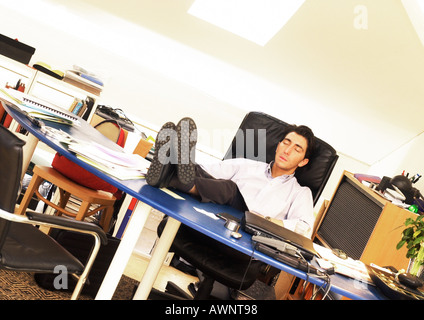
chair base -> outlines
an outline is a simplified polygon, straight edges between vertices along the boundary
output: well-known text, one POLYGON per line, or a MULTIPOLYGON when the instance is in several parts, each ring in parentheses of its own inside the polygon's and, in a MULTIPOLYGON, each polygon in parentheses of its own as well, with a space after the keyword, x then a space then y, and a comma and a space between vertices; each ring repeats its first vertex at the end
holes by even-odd
POLYGON ((173 283, 172 282, 168 282, 165 292, 163 292, 154 288, 153 287, 148 297, 148 300, 191 300, 194 298, 193 297, 189 295, 173 283))
POLYGON ((199 282, 195 284, 191 283, 188 287, 191 294, 189 294, 181 288, 174 283, 170 281, 166 284, 165 292, 152 288, 152 290, 149 295, 148 300, 230 300, 231 296, 228 288, 224 286, 226 293, 223 294, 221 288, 217 290, 219 294, 215 294, 214 286, 219 284, 213 279, 208 277, 199 282), (199 284, 198 288, 196 284, 199 284))

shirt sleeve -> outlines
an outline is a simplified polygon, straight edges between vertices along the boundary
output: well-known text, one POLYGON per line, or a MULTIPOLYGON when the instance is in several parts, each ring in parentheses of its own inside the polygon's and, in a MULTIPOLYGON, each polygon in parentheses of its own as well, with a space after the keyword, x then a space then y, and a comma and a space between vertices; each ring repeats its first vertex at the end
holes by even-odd
POLYGON ((309 188, 303 187, 297 196, 294 200, 286 216, 283 220, 284 227, 293 231, 300 231, 295 229, 298 223, 304 222, 309 228, 307 234, 304 235, 308 237, 312 236, 312 231, 314 224, 315 219, 313 211, 313 203, 312 194, 309 188))
POLYGON ((236 175, 239 170, 241 163, 240 159, 229 159, 225 160, 201 164, 202 168, 216 179, 232 179, 236 175))

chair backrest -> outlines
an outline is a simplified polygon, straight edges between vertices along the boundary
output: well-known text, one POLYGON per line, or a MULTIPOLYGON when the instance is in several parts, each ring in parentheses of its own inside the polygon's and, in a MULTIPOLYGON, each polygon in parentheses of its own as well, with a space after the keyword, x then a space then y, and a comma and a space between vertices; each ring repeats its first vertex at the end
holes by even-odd
POLYGON ((23 147, 25 143, 24 141, 20 139, 6 128, 0 125, 0 190, 1 188, 0 197, 0 208, 6 211, 13 213, 14 211, 18 195, 20 189, 23 155, 23 147))
MULTIPOLYGON (((25 143, 5 127, 0 124, 0 205, 0 209, 4 210, 13 214, 20 189, 21 176, 23 159, 23 147, 25 143)), ((1 250, 9 229, 10 221, 4 219, 0 219, 0 250, 1 250)))
MULTIPOLYGON (((277 144, 283 139, 282 133, 289 124, 272 116, 259 112, 251 112, 246 115, 241 124, 237 133, 223 159, 238 158, 248 158, 269 163, 274 160, 277 144)), ((315 149, 313 151, 313 155, 307 165, 296 170, 295 175, 299 183, 303 186, 309 187, 312 191, 314 204, 316 204, 321 194, 338 159, 338 156, 334 148, 324 141, 316 137, 315 149)))
POLYGON ((94 126, 97 130, 109 139, 117 143, 119 146, 124 147, 125 145, 126 137, 124 129, 123 130, 117 120, 111 119, 101 121, 94 126))

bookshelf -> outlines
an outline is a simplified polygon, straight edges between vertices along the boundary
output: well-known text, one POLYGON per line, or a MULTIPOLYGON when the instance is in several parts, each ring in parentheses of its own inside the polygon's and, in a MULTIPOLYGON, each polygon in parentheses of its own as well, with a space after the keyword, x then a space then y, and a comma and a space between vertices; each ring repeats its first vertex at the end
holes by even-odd
MULTIPOLYGON (((0 54, 0 88, 9 87, 16 88, 20 83, 20 90, 37 98, 41 99, 69 110, 76 99, 85 100, 89 97, 93 102, 91 108, 86 110, 83 118, 89 122, 96 109, 99 96, 80 88, 48 75, 34 68, 4 56, 0 54)), ((27 168, 34 153, 39 158, 37 154, 41 146, 45 154, 51 151, 44 144, 39 145, 32 137, 22 133, 17 123, 0 108, 0 124, 3 125, 27 142, 24 148, 24 168, 27 168)))
MULTIPOLYGON (((91 109, 86 109, 86 112, 81 116, 89 122, 96 108, 99 95, 93 93, 59 79, 54 78, 42 72, 31 67, 4 56, 0 55, 0 86, 3 87, 9 86, 15 88, 19 82, 21 89, 26 93, 48 102, 62 107, 66 109, 70 109, 76 99, 84 101, 89 97, 93 102, 91 109)), ((11 119, 5 120, 6 116, 2 114, 0 119, 2 124, 8 127, 15 132, 15 128, 11 123, 11 119)))

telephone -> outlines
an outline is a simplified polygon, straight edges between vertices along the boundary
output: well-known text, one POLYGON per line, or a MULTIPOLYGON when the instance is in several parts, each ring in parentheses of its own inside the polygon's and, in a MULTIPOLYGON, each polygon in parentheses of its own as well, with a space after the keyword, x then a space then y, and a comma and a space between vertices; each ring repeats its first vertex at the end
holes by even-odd
POLYGON ((424 300, 424 283, 417 277, 407 273, 399 273, 394 267, 380 267, 373 264, 367 266, 370 277, 375 285, 389 298, 399 300, 424 300))

